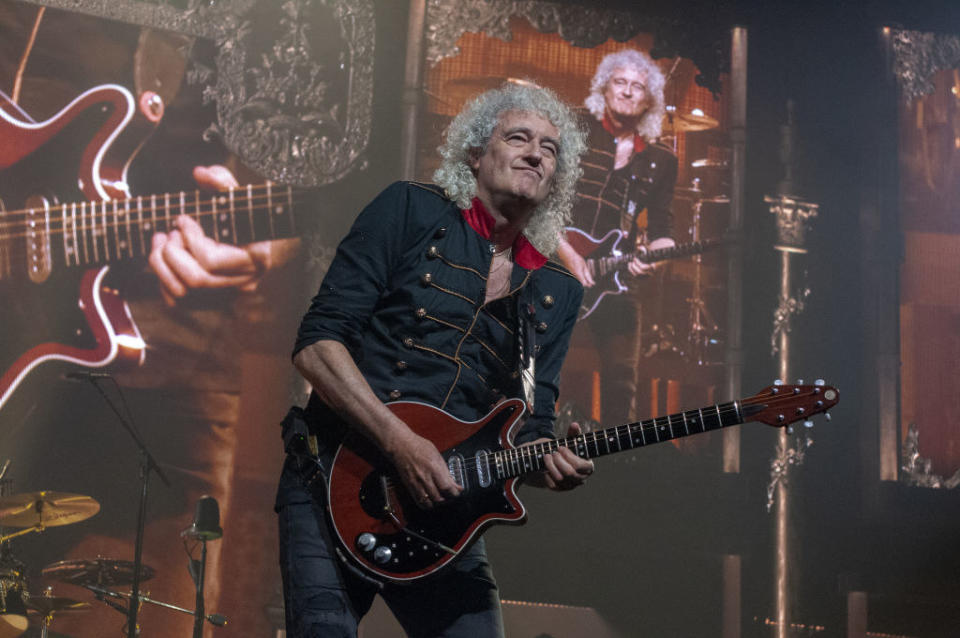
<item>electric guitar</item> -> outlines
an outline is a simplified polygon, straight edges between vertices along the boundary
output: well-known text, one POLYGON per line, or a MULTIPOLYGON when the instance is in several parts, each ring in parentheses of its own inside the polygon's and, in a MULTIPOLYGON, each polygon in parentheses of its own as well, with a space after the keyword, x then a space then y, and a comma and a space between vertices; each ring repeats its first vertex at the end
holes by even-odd
POLYGON ((95 369, 119 362, 142 363, 146 346, 128 307, 118 291, 105 282, 111 264, 130 262, 143 263, 150 250, 153 233, 171 231, 176 215, 187 214, 199 222, 209 236, 225 243, 243 244, 259 240, 293 236, 295 232, 293 213, 295 194, 291 188, 268 183, 203 197, 196 191, 131 197, 126 182, 127 167, 156 122, 139 113, 132 95, 121 86, 103 85, 83 93, 51 119, 38 123, 0 92, 0 300, 0 325, 5 333, 0 343, 0 411, 18 387, 42 363, 59 361, 95 369))
POLYGON ((723 243, 722 239, 710 239, 679 244, 667 248, 643 251, 627 250, 619 245, 628 234, 618 229, 613 229, 598 239, 574 227, 566 227, 566 238, 577 253, 584 257, 595 282, 594 286, 586 288, 578 317, 578 322, 592 314, 605 296, 611 294, 620 294, 629 289, 621 280, 623 268, 631 260, 635 258, 644 263, 654 263, 660 261, 686 257, 702 253, 723 243))
POLYGON ((752 421, 783 427, 831 409, 839 400, 838 390, 819 381, 813 385, 773 385, 746 399, 604 429, 550 442, 517 447, 511 444, 526 409, 521 399, 504 400, 479 422, 464 422, 439 409, 417 402, 394 402, 386 405, 418 434, 434 442, 446 461, 452 478, 464 489, 456 499, 430 510, 420 509, 401 485, 390 464, 360 434, 349 435, 337 450, 328 474, 319 460, 306 481, 312 490, 325 490, 329 522, 345 558, 374 580, 408 583, 433 575, 452 562, 491 524, 523 524, 527 512, 515 493, 520 479, 544 468, 544 456, 564 446, 583 458, 593 458, 752 421))

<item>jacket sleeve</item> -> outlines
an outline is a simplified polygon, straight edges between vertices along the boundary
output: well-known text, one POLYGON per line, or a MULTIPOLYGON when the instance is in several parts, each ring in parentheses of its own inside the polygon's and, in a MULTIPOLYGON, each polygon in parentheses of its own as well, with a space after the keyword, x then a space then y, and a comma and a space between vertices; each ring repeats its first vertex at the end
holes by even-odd
POLYGON ((647 236, 649 240, 673 236, 673 217, 671 208, 678 171, 678 161, 676 156, 668 152, 664 152, 662 160, 663 166, 656 169, 654 182, 650 187, 647 203, 648 221, 647 236))
POLYGON ((343 343, 351 353, 355 355, 362 335, 381 296, 390 286, 390 275, 402 252, 402 246, 410 216, 409 187, 405 182, 397 182, 388 187, 362 211, 339 246, 327 273, 300 324, 293 352, 294 356, 302 349, 320 340, 334 340, 343 343))

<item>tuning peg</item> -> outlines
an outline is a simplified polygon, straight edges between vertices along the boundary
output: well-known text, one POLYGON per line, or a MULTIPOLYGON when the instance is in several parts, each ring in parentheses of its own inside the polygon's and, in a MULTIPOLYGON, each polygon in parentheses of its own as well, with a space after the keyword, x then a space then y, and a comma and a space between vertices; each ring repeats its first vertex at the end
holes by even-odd
POLYGON ((775 379, 773 382, 774 387, 775 386, 778 386, 783 385, 783 381, 779 379, 775 379))
POLYGON ((804 427, 808 428, 812 428, 814 426, 814 422, 811 420, 804 420, 803 423, 804 427))
POLYGON ((815 386, 821 387, 825 385, 825 381, 822 379, 816 379, 814 383, 815 386))
POLYGON ((796 383, 798 384, 796 385, 803 385, 803 380, 802 378, 798 378, 796 383))
POLYGON ((825 420, 830 421, 832 420, 832 416, 829 412, 825 412, 824 415, 825 420))
POLYGON ((787 426, 787 431, 788 435, 792 435, 794 433, 794 429, 792 425, 791 426, 787 426))

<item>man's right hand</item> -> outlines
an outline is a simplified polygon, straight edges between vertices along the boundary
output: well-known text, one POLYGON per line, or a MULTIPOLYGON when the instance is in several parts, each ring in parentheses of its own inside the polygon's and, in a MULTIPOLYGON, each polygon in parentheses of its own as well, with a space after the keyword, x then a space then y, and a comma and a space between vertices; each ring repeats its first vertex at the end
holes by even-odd
POLYGON ((445 462, 435 445, 427 439, 411 431, 390 447, 388 454, 408 492, 420 508, 429 509, 459 495, 462 489, 453 479, 445 462))

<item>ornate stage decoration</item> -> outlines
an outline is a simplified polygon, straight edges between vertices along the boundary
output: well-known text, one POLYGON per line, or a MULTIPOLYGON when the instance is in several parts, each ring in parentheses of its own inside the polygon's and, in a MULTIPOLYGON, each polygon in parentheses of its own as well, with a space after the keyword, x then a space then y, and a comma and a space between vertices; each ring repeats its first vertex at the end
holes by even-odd
POLYGON ((641 33, 652 33, 655 39, 650 54, 654 59, 681 56, 693 60, 699 72, 695 82, 717 94, 721 91, 720 73, 728 70, 729 46, 723 30, 702 26, 698 23, 678 18, 655 18, 639 12, 619 11, 534 0, 428 0, 425 38, 427 43, 425 57, 430 66, 458 54, 457 40, 466 32, 478 32, 507 41, 511 39, 510 19, 521 16, 540 32, 557 34, 575 46, 589 48, 611 39, 622 43, 641 33))
POLYGON ((799 467, 805 459, 806 450, 814 443, 811 436, 807 435, 801 438, 797 438, 792 446, 786 441, 778 440, 776 454, 770 461, 770 479, 767 485, 767 499, 766 503, 767 513, 771 511, 776 501, 775 497, 777 488, 783 482, 786 486, 790 467, 799 467))
MULTIPOLYGON (((780 158, 784 168, 784 177, 778 185, 776 195, 764 198, 776 220, 777 238, 774 248, 780 255, 780 289, 771 338, 772 356, 777 356, 777 378, 787 382, 793 379, 791 339, 793 318, 803 310, 806 297, 810 294, 805 270, 801 270, 799 277, 795 274, 807 252, 806 242, 811 221, 818 216, 819 205, 805 201, 793 194, 798 191, 795 150, 796 128, 793 103, 788 101, 786 111, 786 122, 781 128, 780 158)), ((791 563, 790 502, 791 491, 789 477, 791 468, 800 467, 813 440, 810 427, 803 427, 803 435, 791 445, 790 436, 792 428, 782 428, 778 434, 776 451, 770 462, 770 480, 767 487, 767 511, 774 510, 775 560, 774 586, 776 638, 787 638, 790 624, 793 577, 790 568, 791 563)))
POLYGON ((204 100, 216 102, 217 122, 210 130, 250 168, 275 181, 302 186, 317 186, 335 182, 356 169, 364 170, 372 122, 373 67, 375 22, 372 0, 27 0, 34 3, 212 40, 217 46, 215 70, 195 60, 187 80, 204 85, 204 100))
POLYGON ((960 470, 956 471, 951 477, 945 478, 932 473, 932 460, 921 457, 919 451, 919 428, 914 422, 908 425, 908 433, 903 445, 903 463, 901 467, 901 480, 908 485, 921 487, 955 489, 960 483, 960 470))
POLYGON ((903 97, 909 101, 934 92, 934 75, 939 71, 960 67, 960 36, 936 34, 927 32, 893 29, 891 32, 894 57, 893 62, 893 71, 903 97))
POLYGON ((805 308, 805 301, 811 292, 810 287, 804 286, 790 296, 780 295, 778 306, 774 312, 774 319, 771 337, 771 356, 776 356, 779 350, 780 335, 791 332, 793 318, 802 313, 805 308))

